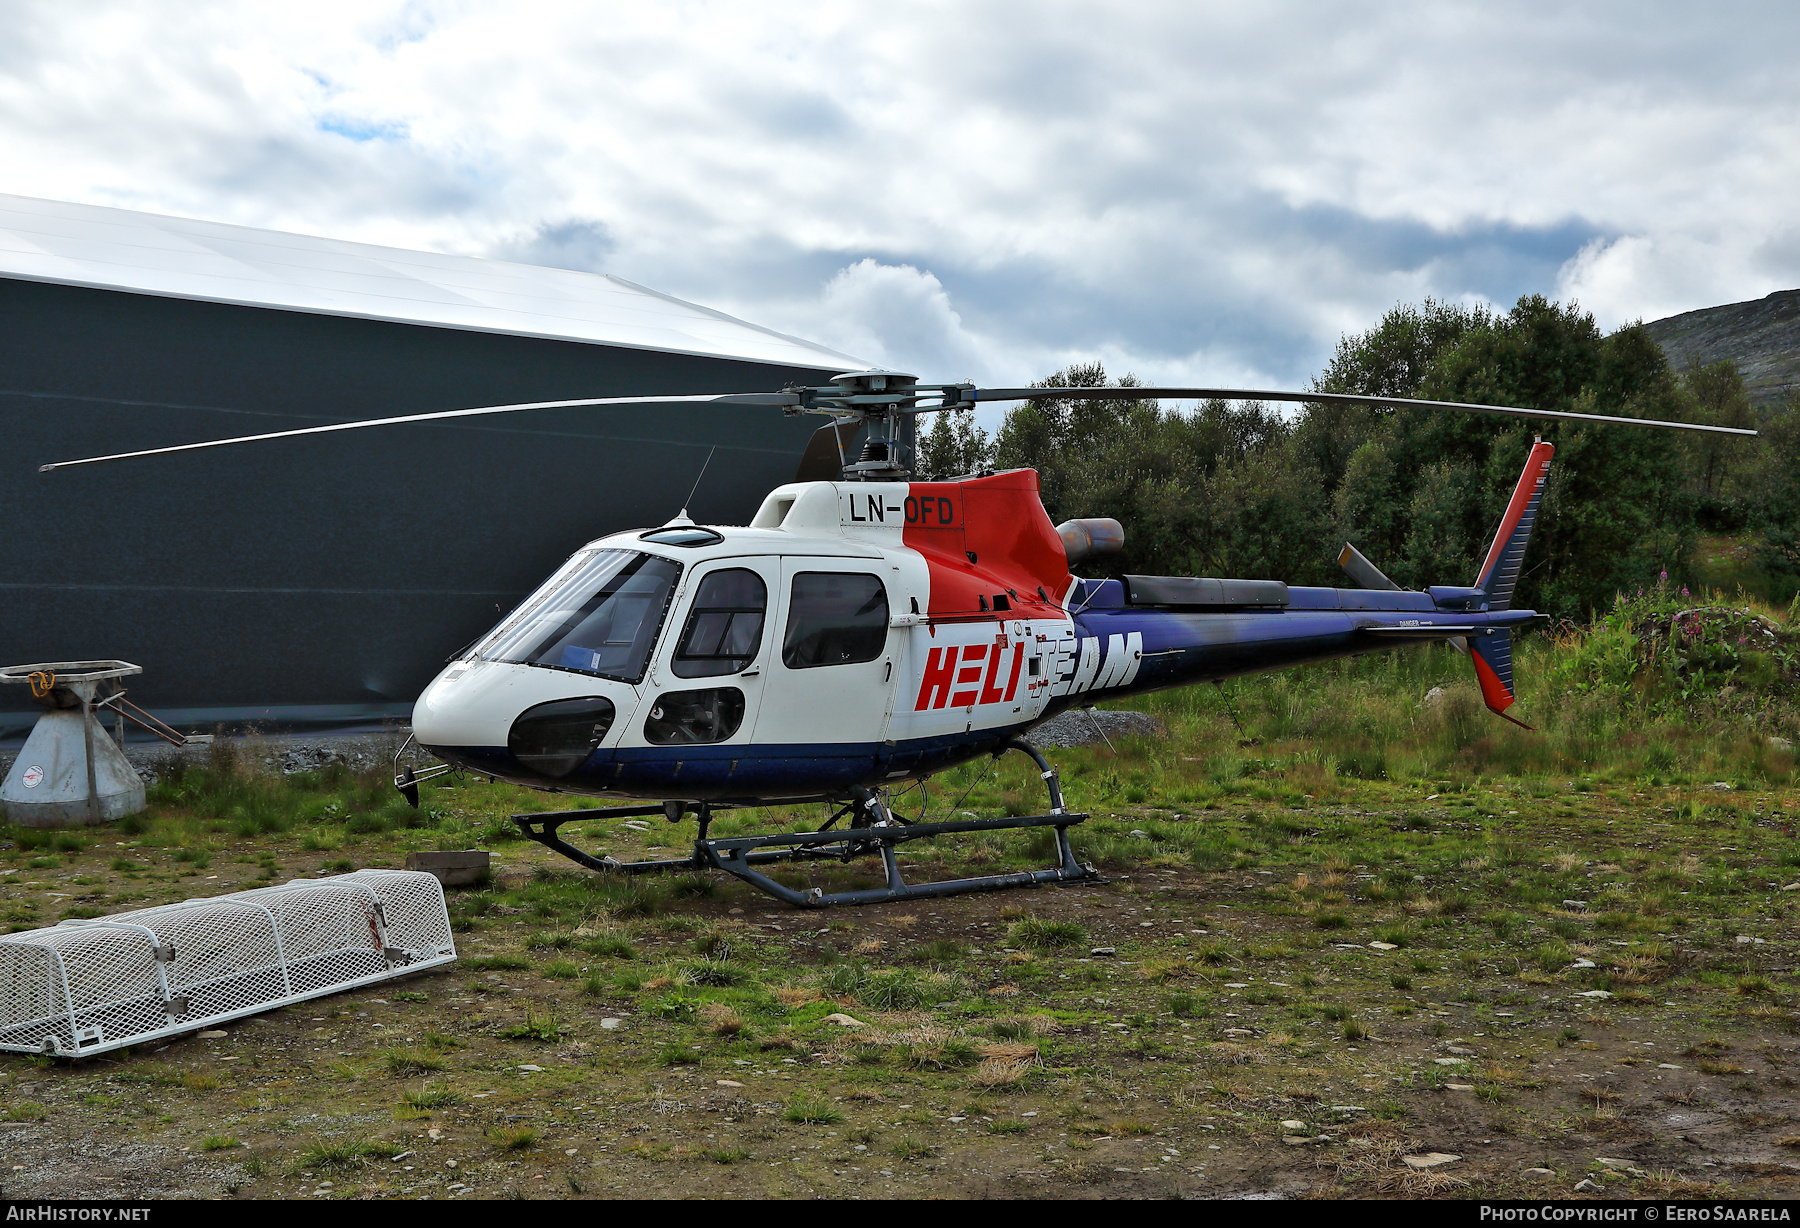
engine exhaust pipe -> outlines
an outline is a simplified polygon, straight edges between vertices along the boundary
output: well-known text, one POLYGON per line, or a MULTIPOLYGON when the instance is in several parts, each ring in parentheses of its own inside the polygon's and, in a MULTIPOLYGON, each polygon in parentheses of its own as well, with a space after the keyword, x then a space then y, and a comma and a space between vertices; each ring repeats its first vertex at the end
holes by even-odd
POLYGON ((1071 567, 1087 559, 1120 552, 1124 544, 1124 530, 1117 520, 1109 518, 1087 518, 1067 521, 1058 526, 1056 530, 1063 543, 1068 563, 1071 567))

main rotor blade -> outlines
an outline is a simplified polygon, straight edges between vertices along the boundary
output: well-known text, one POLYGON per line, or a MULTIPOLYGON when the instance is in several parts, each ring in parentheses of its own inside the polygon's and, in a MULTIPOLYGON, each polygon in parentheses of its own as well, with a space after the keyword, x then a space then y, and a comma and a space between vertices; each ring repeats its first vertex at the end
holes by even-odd
POLYGON ((554 409, 617 405, 682 404, 711 403, 791 408, 800 404, 799 394, 782 392, 595 398, 479 407, 347 422, 156 448, 40 465, 39 473, 114 461, 192 451, 271 440, 355 430, 383 426, 554 409))
POLYGON ((1240 401, 1264 401, 1439 409, 1497 416, 1587 422, 1694 431, 1741 436, 1756 436, 1758 431, 1743 428, 1514 407, 1334 393, 1231 389, 1140 387, 1108 387, 1104 388, 1035 388, 975 389, 967 395, 976 401, 1067 400, 1216 399, 1240 401))

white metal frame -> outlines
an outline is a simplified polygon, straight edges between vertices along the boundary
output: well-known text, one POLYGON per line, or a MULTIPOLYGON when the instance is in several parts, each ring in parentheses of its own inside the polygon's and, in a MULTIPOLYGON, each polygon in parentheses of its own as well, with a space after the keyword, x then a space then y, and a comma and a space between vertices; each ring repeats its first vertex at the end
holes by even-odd
POLYGON ((364 870, 355 873, 202 899, 0 936, 0 1050, 81 1058, 173 1035, 453 962, 457 958, 441 883, 433 874, 413 871, 364 870))

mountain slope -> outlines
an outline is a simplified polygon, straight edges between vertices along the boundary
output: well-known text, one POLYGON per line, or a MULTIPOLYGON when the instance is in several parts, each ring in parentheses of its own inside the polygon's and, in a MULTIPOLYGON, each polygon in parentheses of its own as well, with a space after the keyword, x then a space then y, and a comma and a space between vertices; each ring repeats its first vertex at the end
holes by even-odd
POLYGON ((1763 299, 1696 310, 1648 323, 1646 327, 1678 372, 1691 362, 1704 365, 1724 359, 1734 360, 1752 398, 1760 406, 1773 405, 1800 389, 1800 289, 1775 292, 1763 299))

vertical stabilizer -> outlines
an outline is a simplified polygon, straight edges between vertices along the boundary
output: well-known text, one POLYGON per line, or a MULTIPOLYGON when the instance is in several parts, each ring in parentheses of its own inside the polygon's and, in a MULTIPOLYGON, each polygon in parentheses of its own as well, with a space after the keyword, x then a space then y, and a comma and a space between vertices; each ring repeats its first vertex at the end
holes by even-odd
MULTIPOLYGON (((1551 464, 1554 447, 1541 441, 1535 442, 1473 586, 1485 594, 1487 611, 1503 611, 1509 609, 1551 464)), ((1467 638, 1468 648, 1486 706, 1496 714, 1525 728, 1532 727, 1506 713, 1516 700, 1513 670, 1513 639, 1511 629, 1499 628, 1467 638)))
POLYGON ((1473 585, 1487 595, 1487 608, 1492 611, 1508 610, 1537 513, 1554 451, 1553 445, 1538 441, 1534 445, 1490 548, 1473 585))
POLYGON ((1511 629, 1500 628, 1486 634, 1468 637, 1468 648, 1486 706, 1497 715, 1528 729, 1533 728, 1505 711, 1515 702, 1513 671, 1513 645, 1511 629))

